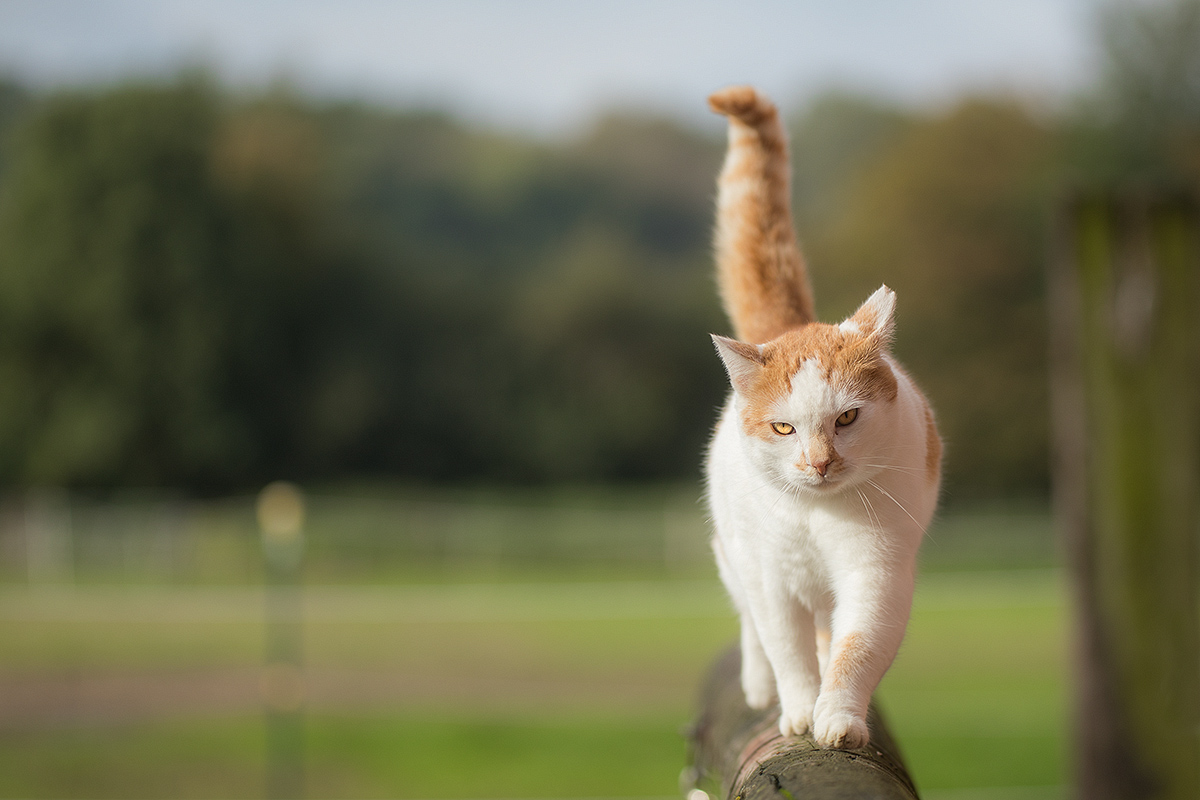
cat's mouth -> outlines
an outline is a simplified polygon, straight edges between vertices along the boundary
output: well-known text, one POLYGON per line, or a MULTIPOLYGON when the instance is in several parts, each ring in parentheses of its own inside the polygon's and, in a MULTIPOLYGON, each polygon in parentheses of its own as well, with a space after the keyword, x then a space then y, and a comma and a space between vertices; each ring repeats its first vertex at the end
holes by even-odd
POLYGON ((807 464, 795 464, 795 470, 792 474, 792 481, 801 488, 825 491, 837 486, 841 483, 845 472, 844 466, 840 460, 833 463, 820 465, 820 469, 807 464))
POLYGON ((804 472, 794 473, 790 482, 799 489, 822 492, 832 491, 840 487, 843 477, 842 470, 835 474, 831 472, 821 476, 809 470, 804 472))
POLYGON ((831 489, 839 484, 838 476, 827 475, 811 478, 809 485, 818 490, 823 491, 831 489))

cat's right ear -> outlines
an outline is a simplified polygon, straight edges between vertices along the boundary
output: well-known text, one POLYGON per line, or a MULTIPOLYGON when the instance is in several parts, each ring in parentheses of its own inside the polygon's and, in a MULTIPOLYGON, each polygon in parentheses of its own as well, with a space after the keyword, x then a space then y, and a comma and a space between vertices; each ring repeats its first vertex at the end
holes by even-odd
POLYGON ((748 344, 732 339, 713 334, 712 339, 723 362, 734 390, 743 393, 748 391, 760 373, 765 361, 759 346, 748 344))

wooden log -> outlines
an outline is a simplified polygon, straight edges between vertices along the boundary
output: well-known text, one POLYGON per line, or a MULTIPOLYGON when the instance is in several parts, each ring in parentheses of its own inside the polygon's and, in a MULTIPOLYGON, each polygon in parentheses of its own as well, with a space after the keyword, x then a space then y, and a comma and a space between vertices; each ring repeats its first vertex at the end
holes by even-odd
POLYGON ((1051 374, 1053 404, 1055 504, 1072 579, 1076 642, 1075 765, 1077 796, 1089 800, 1200 799, 1200 599, 1197 582, 1200 553, 1200 222, 1195 201, 1181 195, 1082 194, 1063 205, 1050 272, 1051 374))
POLYGON ((740 653, 735 646, 716 661, 702 689, 700 714, 689 735, 689 765, 681 777, 682 789, 689 795, 698 788, 712 798, 740 800, 916 800, 919 795, 877 707, 872 703, 868 719, 871 740, 865 748, 847 751, 820 748, 810 736, 783 738, 778 729, 779 708, 756 711, 746 705, 740 683, 740 653))

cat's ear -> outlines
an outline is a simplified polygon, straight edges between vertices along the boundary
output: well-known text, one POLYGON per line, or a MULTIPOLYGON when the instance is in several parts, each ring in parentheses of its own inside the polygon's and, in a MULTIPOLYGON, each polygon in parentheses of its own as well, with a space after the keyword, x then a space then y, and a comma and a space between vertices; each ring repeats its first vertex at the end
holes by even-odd
POLYGON ((713 334, 712 339, 724 364, 732 386, 738 392, 747 392, 759 374, 765 362, 759 346, 745 343, 732 339, 713 334))
POLYGON ((872 339, 884 351, 891 345, 894 329, 895 293, 885 285, 881 285, 859 308, 853 315, 839 325, 840 329, 846 332, 858 333, 872 339))

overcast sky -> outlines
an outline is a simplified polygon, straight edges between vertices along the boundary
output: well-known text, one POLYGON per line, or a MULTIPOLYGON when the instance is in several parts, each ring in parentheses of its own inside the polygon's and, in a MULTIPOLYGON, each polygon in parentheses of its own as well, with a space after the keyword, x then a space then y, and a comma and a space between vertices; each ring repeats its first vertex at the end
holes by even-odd
POLYGON ((324 96, 356 96, 396 105, 432 105, 503 127, 550 133, 575 130, 608 106, 647 107, 693 120, 705 119, 704 96, 730 83, 753 82, 789 105, 834 84, 916 102, 944 102, 968 90, 1016 90, 1050 100, 1086 83, 1092 71, 1091 30, 1097 0, 765 0, 735 3, 712 0, 617 0, 437 0, 425 3, 373 0, 211 0, 188 2, 177 0, 0 0, 0 70, 38 87, 106 81, 130 75, 171 74, 184 65, 206 64, 229 83, 256 86, 284 76, 303 89, 324 96))

